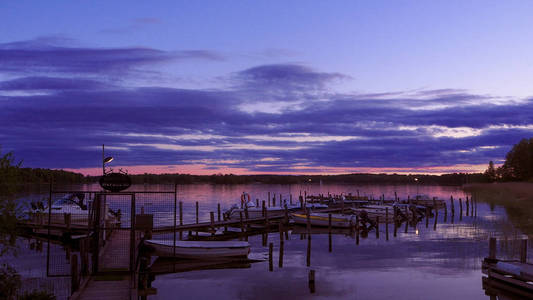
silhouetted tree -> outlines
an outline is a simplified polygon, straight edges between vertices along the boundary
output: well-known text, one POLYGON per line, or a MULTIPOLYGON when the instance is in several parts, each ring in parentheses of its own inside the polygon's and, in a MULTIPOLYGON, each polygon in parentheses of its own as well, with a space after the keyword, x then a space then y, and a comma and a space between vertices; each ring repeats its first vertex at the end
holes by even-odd
POLYGON ((497 177, 496 169, 495 169, 493 161, 490 161, 487 169, 484 174, 489 182, 493 182, 496 181, 497 177))
POLYGON ((508 180, 527 180, 533 178, 533 138, 528 139, 522 139, 518 144, 514 145, 512 149, 507 154, 505 163, 499 171, 502 175, 503 179, 508 180))

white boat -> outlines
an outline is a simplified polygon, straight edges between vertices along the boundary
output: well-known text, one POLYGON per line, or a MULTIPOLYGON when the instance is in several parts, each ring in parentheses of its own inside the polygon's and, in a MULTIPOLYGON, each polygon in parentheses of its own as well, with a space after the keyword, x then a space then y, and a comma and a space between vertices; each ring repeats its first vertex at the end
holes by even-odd
MULTIPOLYGON (((332 227, 349 228, 354 225, 355 225, 356 221, 356 216, 352 215, 335 214, 331 214, 332 227)), ((310 213, 309 218, 312 226, 329 226, 329 214, 325 213, 310 213)), ((295 223, 300 224, 307 224, 307 215, 305 214, 292 213, 291 215, 295 223)))
MULTIPOLYGON (((305 208, 318 209, 328 208, 328 205, 319 203, 316 203, 306 202, 304 205, 305 208)), ((287 205, 289 211, 290 210, 297 210, 301 209, 301 204, 299 203, 295 203, 297 204, 291 204, 287 205)))
MULTIPOLYGON (((51 224, 65 224, 65 215, 70 213, 70 220, 71 224, 83 225, 87 225, 89 221, 89 211, 83 201, 84 199, 84 194, 80 193, 81 194, 69 194, 59 199, 52 204, 50 209, 41 205, 35 206, 32 202, 32 210, 26 212, 32 217, 44 223, 48 223, 48 213, 51 212, 50 221, 51 224)), ((115 221, 116 217, 108 211, 105 217, 105 221, 115 221)))
POLYGON ((190 258, 203 259, 211 259, 225 257, 247 257, 250 251, 250 243, 243 241, 176 241, 174 246, 174 241, 170 240, 153 240, 144 240, 145 244, 154 247, 156 256, 165 257, 190 258))
MULTIPOLYGON (((246 218, 246 209, 248 214, 248 218, 258 218, 263 217, 263 207, 248 206, 245 210, 245 208, 240 208, 236 205, 233 205, 231 208, 224 212, 226 218, 235 220, 240 218, 241 212, 243 219, 246 218)), ((265 207, 267 214, 269 217, 277 215, 283 215, 286 210, 282 207, 265 207)))

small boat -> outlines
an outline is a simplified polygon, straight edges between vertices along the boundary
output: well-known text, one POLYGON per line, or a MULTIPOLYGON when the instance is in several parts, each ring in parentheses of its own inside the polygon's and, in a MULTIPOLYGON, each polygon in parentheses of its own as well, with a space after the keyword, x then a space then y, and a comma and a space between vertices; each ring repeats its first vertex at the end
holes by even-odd
MULTIPOLYGON (((328 205, 319 203, 306 202, 304 205, 305 208, 318 209, 328 208, 328 205)), ((297 204, 291 204, 287 205, 288 210, 297 210, 301 209, 301 204, 299 203, 295 203, 297 204)))
POLYGON ((174 246, 174 241, 170 240, 157 240, 153 239, 144 241, 146 245, 153 247, 157 256, 164 257, 189 258, 204 259, 210 259, 226 257, 247 257, 250 251, 250 243, 243 241, 176 241, 174 246))
MULTIPOLYGON (((356 216, 352 215, 335 214, 331 214, 332 227, 349 228, 356 223, 356 216)), ((325 213, 310 213, 309 218, 312 226, 329 226, 329 214, 325 213)), ((293 219, 296 224, 307 224, 307 215, 305 214, 292 213, 291 215, 293 219)))
MULTIPOLYGON (((32 209, 26 212, 31 217, 46 223, 48 222, 48 213, 51 212, 50 223, 53 224, 64 224, 65 220, 64 216, 69 213, 71 224, 83 225, 87 225, 89 221, 89 211, 87 206, 84 202, 85 194, 81 193, 75 193, 73 194, 68 194, 61 198, 53 202, 50 208, 46 207, 42 203, 31 203, 32 209)), ((116 215, 109 210, 105 216, 105 220, 113 222, 116 221, 116 215)))

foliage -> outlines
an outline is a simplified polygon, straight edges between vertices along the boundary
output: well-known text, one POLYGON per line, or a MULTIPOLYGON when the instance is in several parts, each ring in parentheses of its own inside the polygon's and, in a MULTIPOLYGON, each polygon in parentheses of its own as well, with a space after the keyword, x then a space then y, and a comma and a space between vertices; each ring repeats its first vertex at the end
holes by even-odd
POLYGON ((493 161, 490 161, 487 169, 484 174, 487 179, 488 182, 492 182, 496 181, 498 177, 496 171, 493 161))
POLYGON ((0 299, 11 299, 15 296, 17 291, 21 284, 20 276, 16 273, 15 269, 8 265, 4 264, 0 268, 0 299))
MULTIPOLYGON (((418 183, 423 184, 458 185, 466 183, 477 182, 485 182, 484 174, 478 173, 472 174, 462 173, 458 173, 438 175, 410 175, 388 174, 366 174, 360 173, 354 174, 332 175, 241 175, 227 174, 201 175, 179 174, 146 174, 130 175, 131 179, 134 184, 185 184, 200 183, 223 184, 248 184, 253 183, 276 184, 308 184, 319 183, 372 184, 416 184, 415 178, 418 178, 418 183)), ((89 176, 85 178, 89 182, 96 182, 100 178, 97 176, 89 176)))
POLYGON ((45 291, 37 291, 35 290, 29 293, 25 293, 17 298, 19 299, 17 300, 54 300, 56 299, 55 295, 52 294, 45 291))
POLYGON ((498 169, 499 177, 503 180, 514 180, 523 181, 528 180, 533 178, 533 138, 528 139, 522 139, 518 144, 514 145, 512 149, 507 153, 505 162, 503 166, 498 169))

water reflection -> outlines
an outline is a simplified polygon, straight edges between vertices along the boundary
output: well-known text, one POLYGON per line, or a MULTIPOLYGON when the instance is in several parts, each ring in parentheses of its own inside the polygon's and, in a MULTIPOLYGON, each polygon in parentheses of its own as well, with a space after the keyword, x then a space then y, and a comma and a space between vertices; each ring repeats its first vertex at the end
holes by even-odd
MULTIPOLYGON (((188 263, 158 261, 152 268, 158 271, 152 284, 158 292, 149 299, 191 298, 240 299, 293 299, 324 298, 347 299, 488 299, 481 285, 481 259, 488 254, 488 236, 496 236, 501 240, 498 257, 516 257, 518 246, 513 242, 522 237, 522 233, 507 218, 509 211, 502 206, 478 203, 475 214, 462 212, 457 201, 455 211, 443 211, 418 223, 406 222, 399 227, 392 223, 380 226, 379 231, 367 233, 362 231, 358 233, 347 230, 334 230, 330 233, 319 228, 314 228, 308 233, 305 227, 292 227, 284 233, 274 232, 245 236, 252 245, 252 254, 272 259, 256 263, 237 265, 230 263, 211 264, 199 263, 193 266, 188 263), (308 279, 310 269, 315 270, 315 280, 311 291, 308 279)), ((259 200, 266 200, 269 192, 280 199, 296 199, 299 194, 357 193, 376 197, 385 193, 385 198, 394 198, 395 194, 402 198, 416 194, 416 186, 336 185, 273 185, 256 184, 227 186, 213 185, 196 185, 178 186, 178 201, 183 202, 183 223, 195 223, 196 215, 195 205, 199 203, 199 221, 209 221, 209 211, 217 212, 218 204, 223 208, 239 203, 240 196, 244 190, 259 200)), ((155 226, 172 224, 174 204, 172 199, 147 196, 138 197, 138 204, 143 207, 146 213, 153 213, 155 226)), ((20 247, 34 250, 24 252, 16 260, 16 266, 26 277, 36 278, 37 274, 25 273, 28 261, 33 261, 42 278, 46 276, 46 260, 38 250, 44 246, 22 240, 20 247)), ((420 193, 447 199, 451 197, 465 199, 467 195, 458 187, 419 186, 420 193)), ((68 271, 68 263, 65 257, 68 250, 58 245, 51 245, 52 260, 57 260, 58 272, 68 271)), ((150 190, 171 191, 175 187, 160 185, 132 186, 132 190, 150 190)), ((96 187, 82 186, 87 190, 96 187)))

